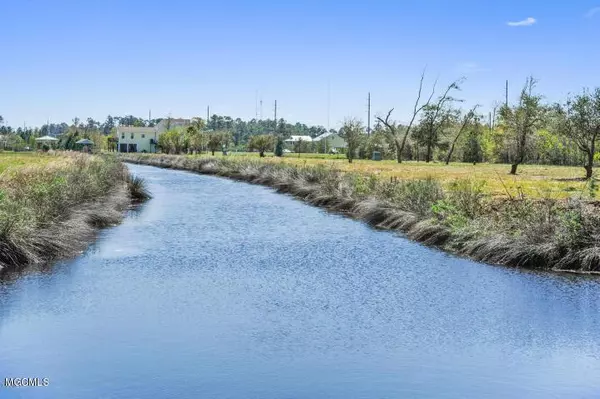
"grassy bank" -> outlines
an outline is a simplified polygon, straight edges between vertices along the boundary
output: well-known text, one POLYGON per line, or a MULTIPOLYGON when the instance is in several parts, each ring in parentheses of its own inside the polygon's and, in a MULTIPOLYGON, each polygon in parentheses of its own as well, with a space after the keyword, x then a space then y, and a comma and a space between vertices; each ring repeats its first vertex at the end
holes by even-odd
MULTIPOLYGON (((475 165, 467 163, 452 163, 448 165, 438 162, 429 163, 412 161, 404 161, 401 165, 393 160, 376 161, 366 160, 355 160, 350 165, 343 155, 333 155, 306 153, 298 154, 290 153, 280 158, 269 154, 261 161, 279 164, 282 163, 297 166, 316 166, 333 167, 341 171, 357 173, 365 175, 375 175, 381 179, 395 179, 406 180, 425 179, 432 177, 439 181, 444 187, 450 186, 457 179, 468 179, 479 182, 485 182, 481 189, 487 194, 497 197, 507 197, 521 193, 533 198, 568 198, 583 192, 587 194, 591 191, 588 183, 582 179, 582 168, 573 166, 533 165, 521 165, 517 176, 509 175, 510 165, 484 163, 475 165)), ((258 153, 232 153, 226 157, 238 159, 258 159, 258 153)), ((207 154, 192 156, 204 158, 211 157, 207 154)), ((598 195, 598 189, 594 188, 594 195, 598 195)), ((221 153, 216 153, 216 157, 222 157, 221 153)))
POLYGON ((124 208, 130 203, 132 191, 144 198, 145 193, 142 185, 130 176, 125 166, 114 157, 93 156, 77 153, 35 154, 22 154, 0 153, 0 164, 2 168, 0 176, 0 274, 21 269, 27 266, 45 263, 54 259, 70 256, 85 248, 88 242, 92 239, 97 228, 118 223, 122 218, 124 208))
POLYGON ((160 155, 122 154, 121 159, 131 162, 218 175, 272 187, 280 192, 289 193, 309 203, 365 221, 374 227, 402 232, 410 239, 477 260, 495 264, 536 269, 590 273, 600 272, 600 216, 594 202, 576 198, 563 199, 540 196, 533 198, 523 194, 498 197, 487 192, 479 179, 457 179, 443 183, 432 178, 401 180, 382 178, 376 175, 340 170, 333 165, 323 166, 296 165, 283 162, 272 162, 244 157, 193 157, 160 155))

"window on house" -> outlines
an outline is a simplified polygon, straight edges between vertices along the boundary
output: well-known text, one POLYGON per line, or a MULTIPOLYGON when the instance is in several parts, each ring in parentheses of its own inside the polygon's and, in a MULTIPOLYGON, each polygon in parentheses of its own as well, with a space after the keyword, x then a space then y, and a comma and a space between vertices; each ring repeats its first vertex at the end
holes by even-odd
POLYGON ((125 138, 125 134, 123 133, 122 132, 121 139, 124 139, 125 138))
POLYGON ((134 133, 131 133, 131 139, 134 139, 134 133))
POLYGON ((145 138, 145 134, 141 134, 141 138, 145 138))

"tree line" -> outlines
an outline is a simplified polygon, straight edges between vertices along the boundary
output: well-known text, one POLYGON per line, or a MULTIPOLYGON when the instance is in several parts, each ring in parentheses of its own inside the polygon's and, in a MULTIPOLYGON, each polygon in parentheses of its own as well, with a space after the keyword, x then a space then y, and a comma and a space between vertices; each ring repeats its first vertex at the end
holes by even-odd
MULTIPOLYGON (((422 73, 415 101, 405 124, 393 120, 393 107, 384 115, 377 116, 374 128, 367 134, 364 124, 356 118, 347 118, 340 129, 329 131, 345 138, 347 145, 345 152, 350 162, 354 159, 370 159, 374 152, 379 152, 383 159, 394 159, 399 163, 406 161, 468 162, 473 163, 485 162, 510 164, 510 174, 517 174, 519 165, 526 163, 584 166, 586 179, 592 177, 600 133, 600 88, 583 90, 560 103, 546 103, 536 89, 537 81, 532 77, 527 78, 516 102, 493 106, 493 117, 488 119, 478 112, 479 106, 463 109, 462 100, 457 97, 465 78, 451 82, 438 91, 437 81, 427 94, 424 89, 425 72, 422 73)), ((228 116, 212 115, 208 120, 193 118, 190 126, 170 130, 160 136, 158 146, 164 152, 173 153, 215 151, 225 148, 240 150, 257 150, 263 157, 266 152, 276 151, 277 155, 282 155, 284 139, 293 135, 316 137, 328 131, 323 126, 308 126, 301 123, 291 124, 283 120, 234 119, 228 116)), ((72 149, 79 138, 89 138, 107 148, 115 148, 116 140, 112 139, 117 125, 140 126, 156 126, 162 119, 145 119, 129 115, 118 117, 109 116, 101 123, 89 117, 84 121, 74 117, 71 124, 63 123, 47 124, 38 129, 5 126, 0 116, 0 140, 6 148, 33 147, 35 137, 51 135, 60 137, 59 148, 72 149)), ((297 152, 328 152, 327 147, 322 143, 298 142, 293 149, 297 152)))

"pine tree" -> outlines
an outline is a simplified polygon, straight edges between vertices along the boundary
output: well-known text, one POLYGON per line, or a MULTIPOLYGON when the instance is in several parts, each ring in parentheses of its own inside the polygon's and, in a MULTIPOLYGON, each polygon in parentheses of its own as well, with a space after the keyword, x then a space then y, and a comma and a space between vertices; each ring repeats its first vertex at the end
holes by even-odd
POLYGON ((283 155, 283 141, 281 137, 278 137, 276 146, 275 151, 275 156, 280 157, 284 156, 283 155))

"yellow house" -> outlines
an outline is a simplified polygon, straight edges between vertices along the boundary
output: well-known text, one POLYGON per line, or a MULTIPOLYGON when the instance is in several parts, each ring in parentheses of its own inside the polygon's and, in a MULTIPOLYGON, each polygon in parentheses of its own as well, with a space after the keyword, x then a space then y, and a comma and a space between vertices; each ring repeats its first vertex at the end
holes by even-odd
POLYGON ((145 152, 152 153, 157 152, 158 137, 167 130, 179 127, 190 126, 190 119, 172 118, 164 119, 154 127, 144 127, 122 126, 117 126, 117 137, 118 141, 117 152, 145 152))
POLYGON ((158 135, 159 137, 158 129, 154 127, 143 127, 119 126, 117 129, 117 134, 118 144, 117 148, 118 152, 157 152, 158 135))

